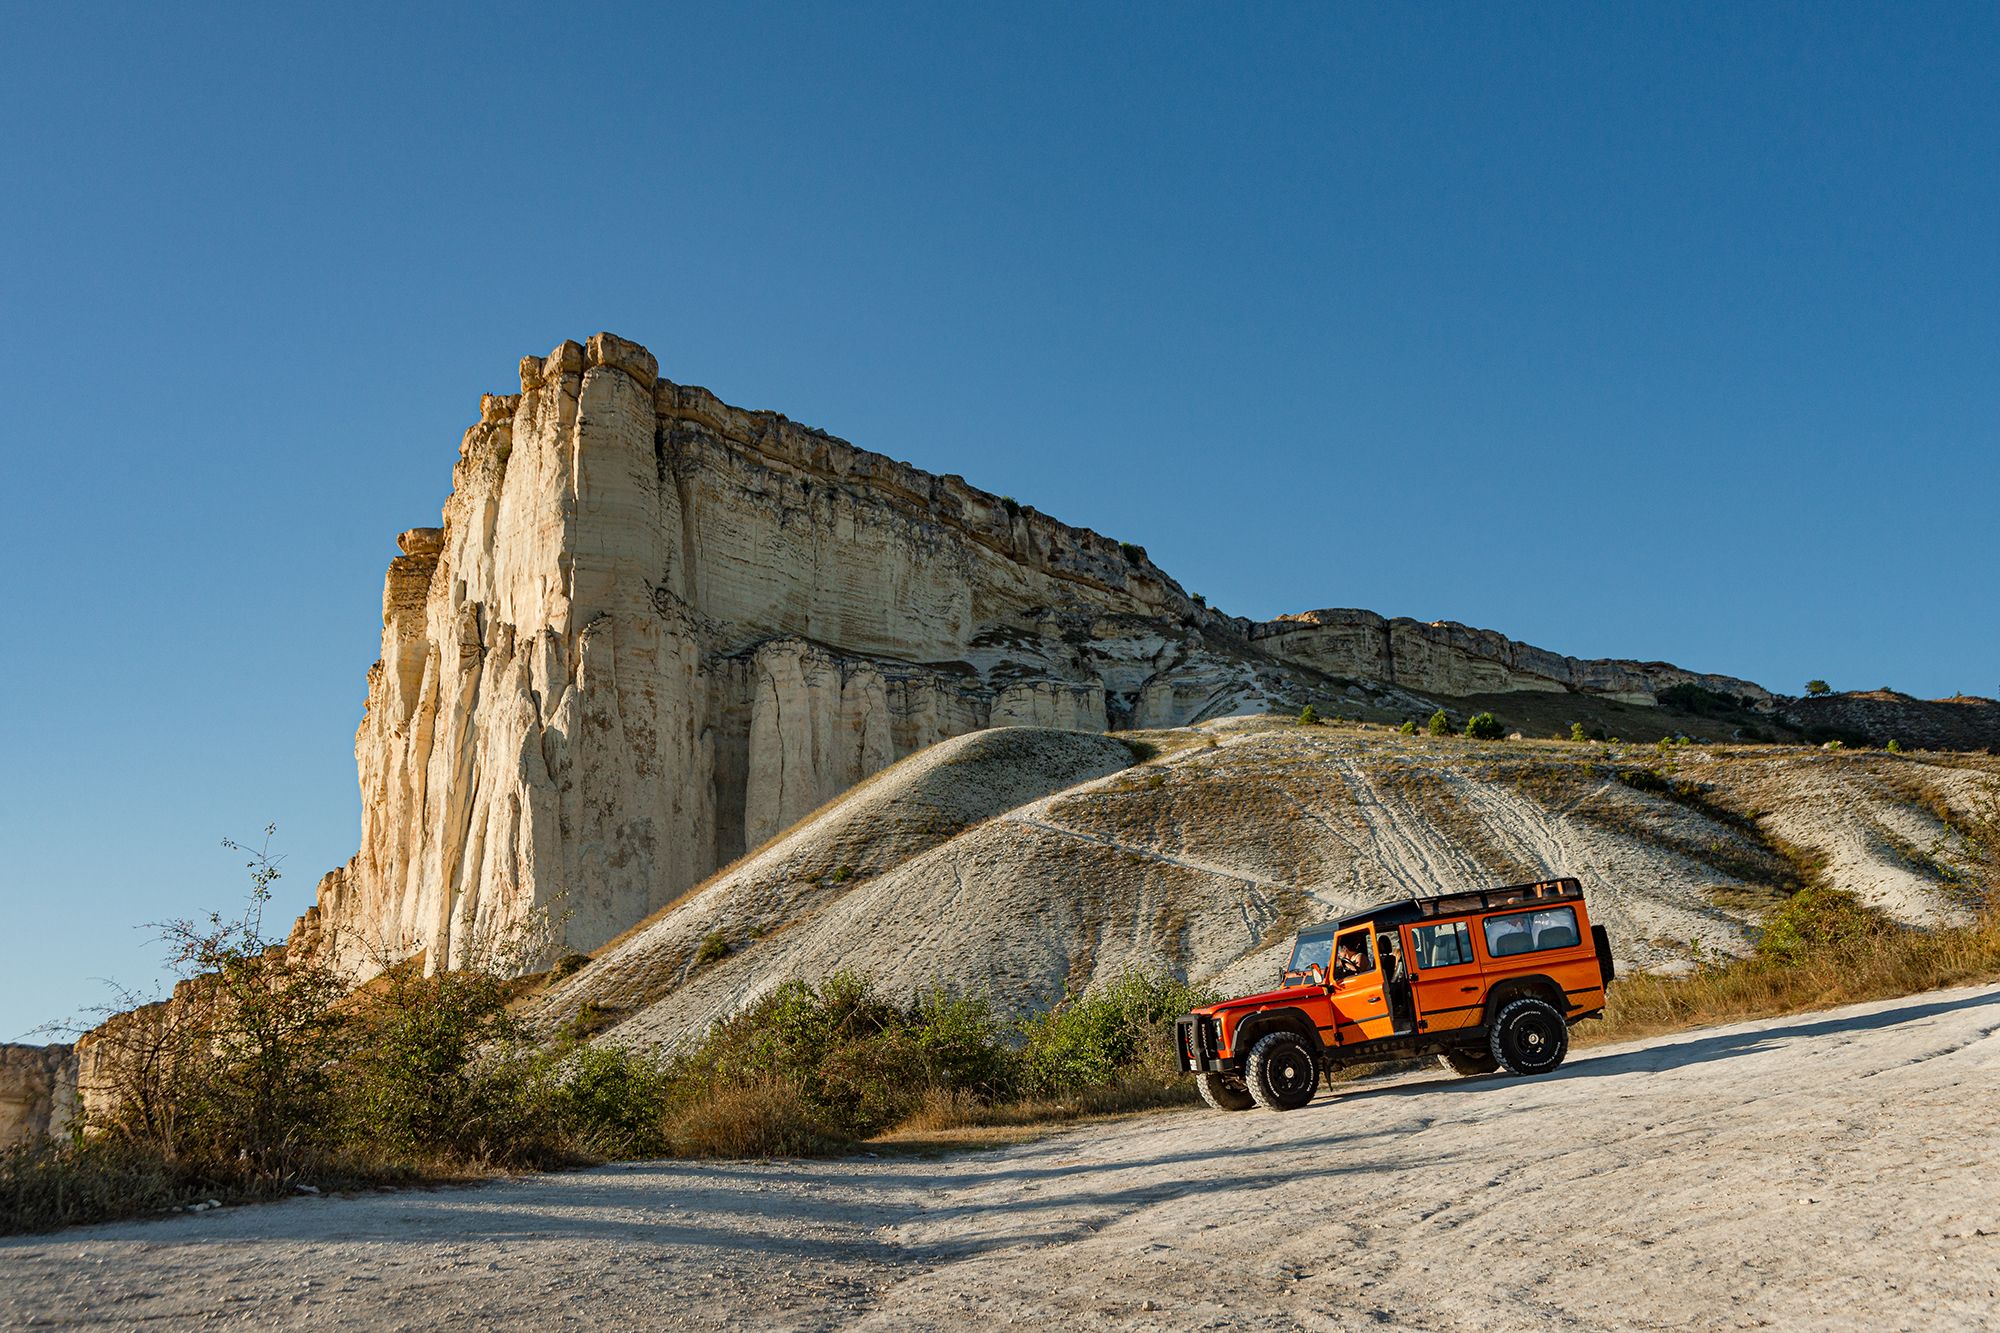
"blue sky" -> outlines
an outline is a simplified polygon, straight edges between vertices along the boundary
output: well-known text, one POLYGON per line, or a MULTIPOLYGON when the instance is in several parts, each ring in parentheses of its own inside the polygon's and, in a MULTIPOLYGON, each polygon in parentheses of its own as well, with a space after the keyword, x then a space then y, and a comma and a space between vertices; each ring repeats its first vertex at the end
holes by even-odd
POLYGON ((2000 491, 2000 20, 1991 6, 1155 6, 373 8, 9 6, 0 62, 0 221, 10 258, 0 278, 0 437, 12 501, 1 535, 15 687, 0 787, 0 1040, 104 998, 93 976, 150 986, 156 957, 140 924, 234 902, 247 881, 219 839, 278 822, 287 916, 355 845, 359 814, 351 752, 395 532, 435 520, 479 392, 511 390, 517 357, 607 328, 650 345, 667 373, 1144 545, 1189 588, 1244 616, 1332 605, 1471 622, 1576 655, 1663 658, 1770 684, 2000 693, 1993 516, 2000 491))

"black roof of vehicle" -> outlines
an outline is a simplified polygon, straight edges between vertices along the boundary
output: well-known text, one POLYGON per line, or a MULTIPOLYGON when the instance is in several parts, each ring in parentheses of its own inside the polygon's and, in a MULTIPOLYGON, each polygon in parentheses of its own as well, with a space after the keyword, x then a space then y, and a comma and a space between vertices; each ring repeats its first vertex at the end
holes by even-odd
POLYGON ((1377 927, 1394 927, 1411 922, 1549 901, 1568 901, 1582 898, 1581 882, 1572 876, 1481 890, 1463 891, 1427 897, 1391 900, 1348 915, 1336 921, 1299 932, 1302 937, 1335 932, 1358 924, 1371 923, 1377 927))

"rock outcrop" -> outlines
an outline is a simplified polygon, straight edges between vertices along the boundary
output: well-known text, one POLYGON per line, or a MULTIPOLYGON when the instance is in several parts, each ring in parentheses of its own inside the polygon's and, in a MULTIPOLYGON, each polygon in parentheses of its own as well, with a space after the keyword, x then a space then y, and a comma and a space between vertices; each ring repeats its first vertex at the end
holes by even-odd
POLYGON ((1882 745, 1893 739, 1905 748, 1965 751, 1983 749, 2000 754, 2000 701, 1974 696, 1921 700, 1887 689, 1871 691, 1838 693, 1785 700, 1775 712, 1782 721, 1814 740, 1838 739, 1846 742, 1882 745))
POLYGON ((1198 604, 1138 550, 942 476, 936 477, 768 413, 732 409, 704 390, 665 381, 643 347, 604 334, 521 363, 519 394, 489 397, 463 441, 441 527, 406 531, 385 578, 382 644, 356 746, 365 809, 359 855, 325 879, 301 934, 331 938, 354 959, 424 950, 436 963, 459 960, 538 908, 563 921, 563 948, 591 949, 889 762, 946 737, 1005 723, 1086 729, 1180 723, 1281 698, 1292 675, 1250 645, 1241 625, 1198 604))
POLYGON ((77 1112, 77 1059, 74 1047, 64 1044, 44 1046, 0 1043, 0 1147, 43 1136, 60 1136, 68 1130, 77 1112))
POLYGON ((356 744, 364 814, 358 855, 326 878, 296 938, 332 943, 357 965, 421 951, 435 964, 457 963, 544 909, 561 925, 555 949, 592 950, 887 764, 943 739, 999 724, 1081 729, 1169 727, 1333 697, 1408 705, 1423 695, 1566 689, 1650 702, 1665 685, 1693 681, 1763 706, 1770 697, 1752 684, 1649 664, 1574 661, 1477 630, 1328 610, 1259 625, 1208 609, 1155 566, 1142 549, 1063 523, 951 476, 934 476, 770 413, 731 408, 705 390, 664 380, 645 348, 603 333, 520 363, 519 393, 487 396, 463 440, 441 526, 405 531, 384 582, 382 642, 356 744))
POLYGON ((1742 701, 1746 707, 1769 708, 1776 697, 1756 684, 1731 677, 1691 672, 1666 663, 1576 659, 1524 644, 1497 633, 1449 621, 1423 622, 1353 609, 1323 609, 1285 616, 1249 627, 1250 640, 1266 652, 1293 663, 1312 666, 1329 674, 1371 680, 1429 694, 1462 696, 1524 691, 1572 692, 1601 695, 1626 703, 1654 705, 1661 691, 1686 684, 1742 701))

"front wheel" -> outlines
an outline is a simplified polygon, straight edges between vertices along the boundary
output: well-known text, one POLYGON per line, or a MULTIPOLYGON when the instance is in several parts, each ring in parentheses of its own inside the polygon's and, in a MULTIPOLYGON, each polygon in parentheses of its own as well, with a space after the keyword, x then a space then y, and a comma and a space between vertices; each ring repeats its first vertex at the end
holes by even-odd
POLYGON ((1440 1053, 1437 1058, 1440 1064, 1459 1076, 1474 1076, 1496 1072, 1499 1062, 1487 1051, 1467 1048, 1450 1050, 1440 1053))
POLYGON ((1257 1041, 1245 1060, 1245 1081, 1251 1096, 1260 1107, 1275 1111, 1296 1109, 1306 1105, 1317 1090, 1318 1074, 1316 1053, 1295 1033, 1282 1031, 1268 1034, 1257 1041))
POLYGON ((1523 996, 1504 1005, 1495 1018, 1489 1033, 1489 1050, 1495 1061, 1509 1072, 1518 1075, 1533 1075, 1551 1072, 1561 1064, 1567 1052, 1568 1030, 1561 1013, 1547 1001, 1535 996, 1523 996))
POLYGON ((1243 1080, 1236 1076, 1217 1073, 1200 1073, 1195 1076, 1196 1086, 1203 1101, 1214 1110, 1229 1112, 1246 1111, 1254 1105, 1254 1100, 1243 1080))

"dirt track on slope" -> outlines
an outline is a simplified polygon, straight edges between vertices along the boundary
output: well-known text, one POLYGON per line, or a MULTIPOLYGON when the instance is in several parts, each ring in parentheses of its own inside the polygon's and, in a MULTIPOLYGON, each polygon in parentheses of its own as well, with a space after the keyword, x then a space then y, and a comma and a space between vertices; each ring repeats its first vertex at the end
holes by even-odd
POLYGON ((291 1202, 0 1242, 0 1326, 191 1326, 206 1322, 339 1328, 949 1328, 975 1320, 1089 1328, 1441 1329, 2000 1328, 2000 987, 1985 986, 1591 1050, 1542 1080, 1418 1075, 1350 1086, 1290 1115, 1184 1112, 1094 1126, 1029 1145, 933 1160, 634 1165, 464 1189, 291 1202))

